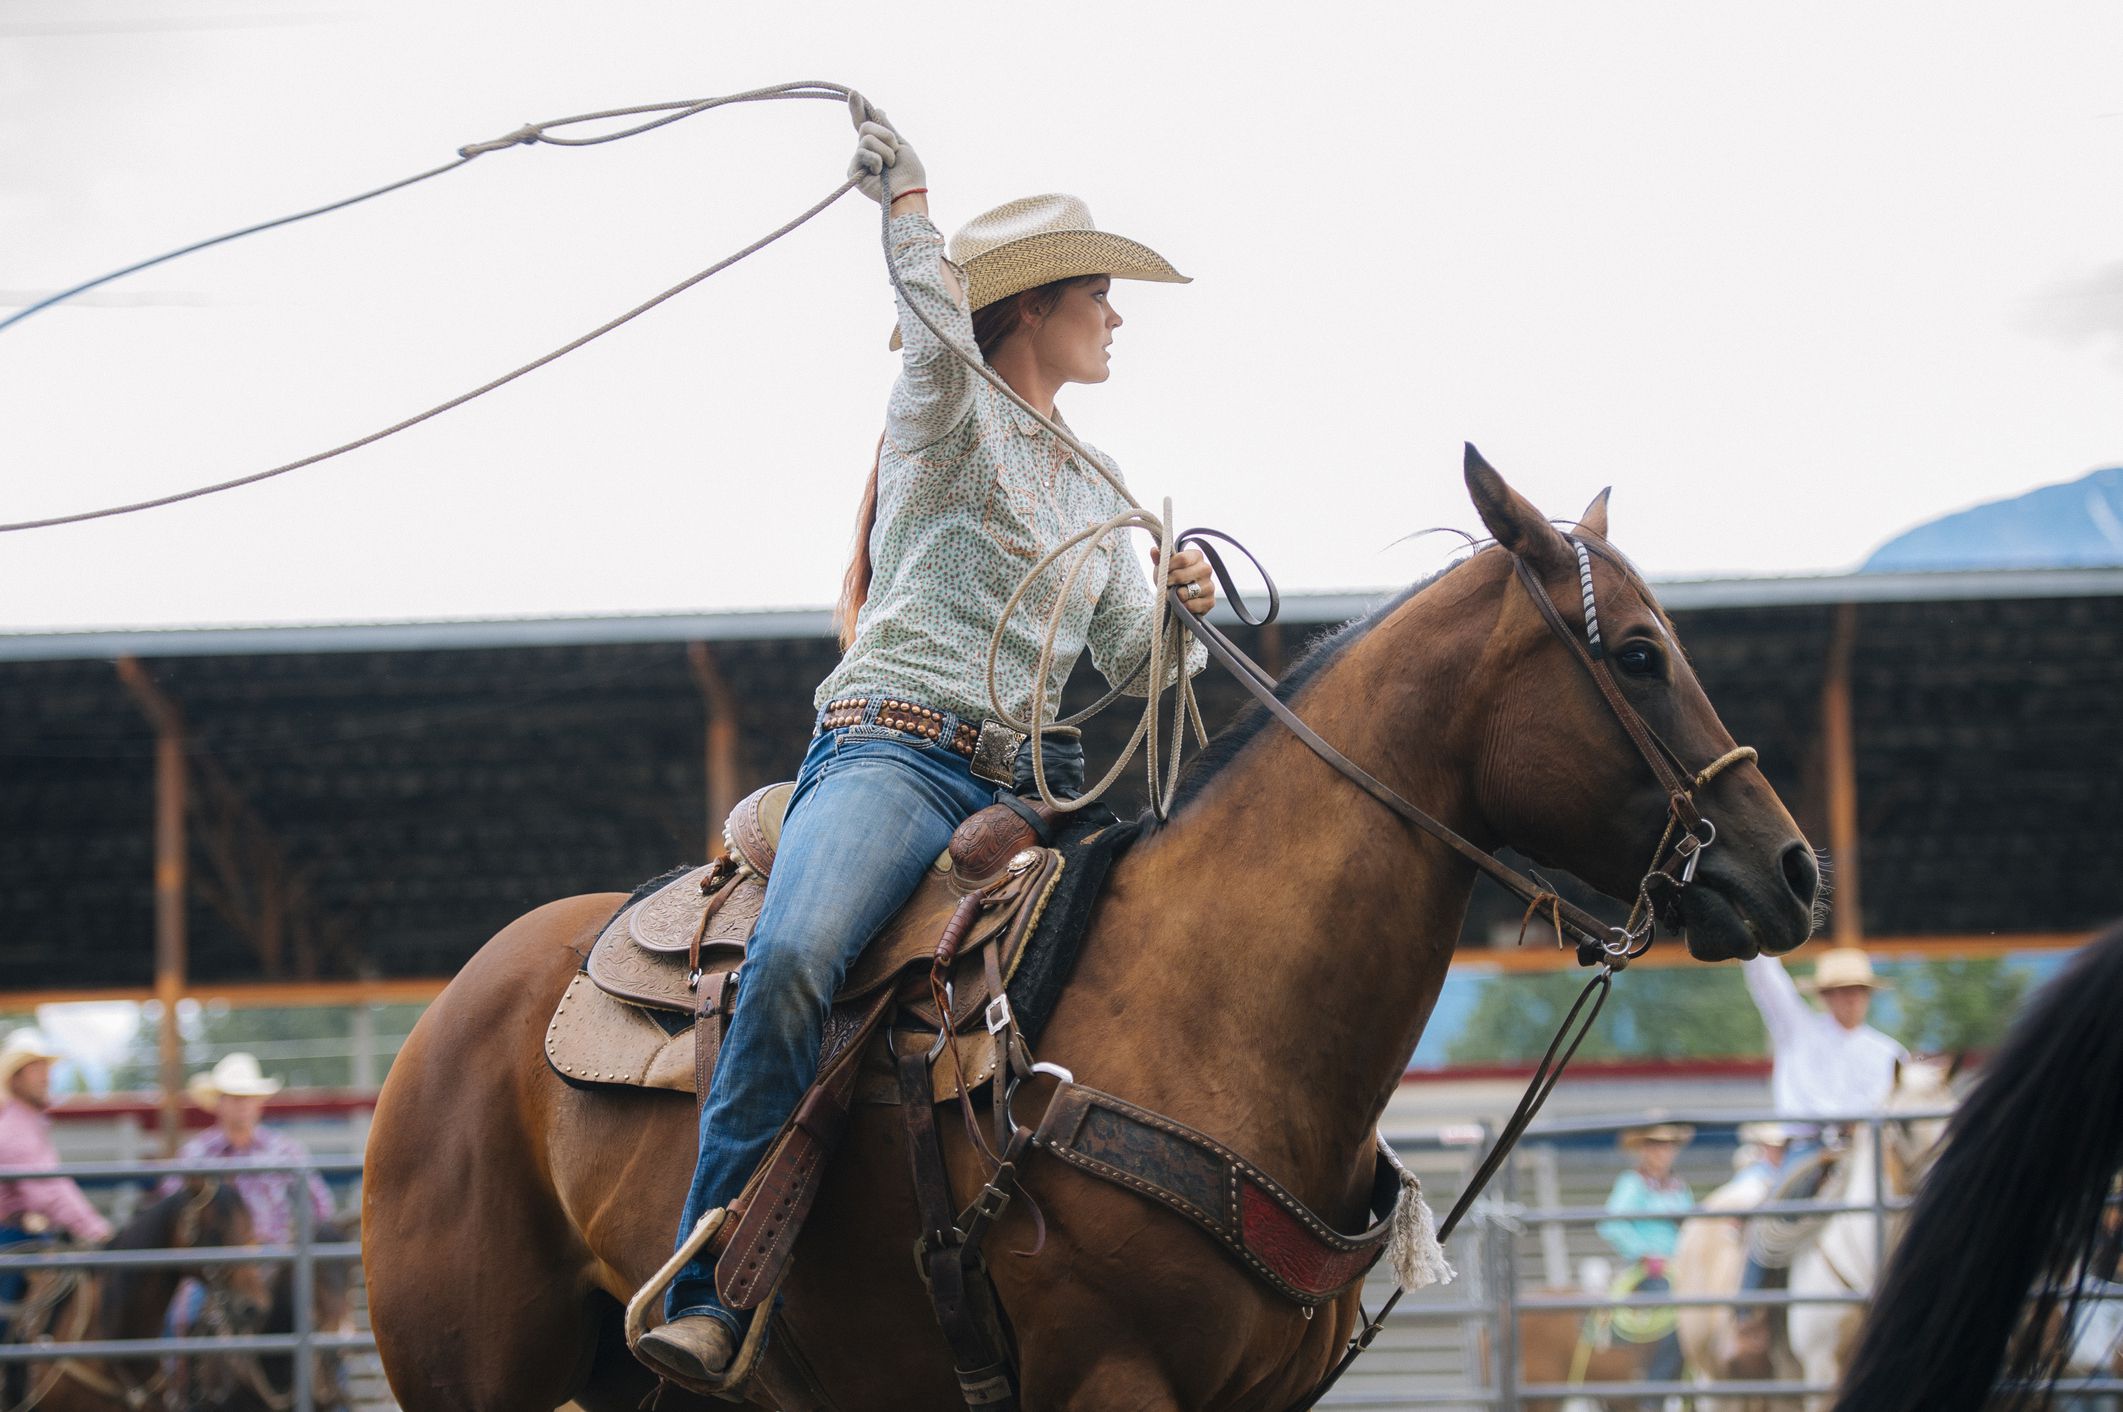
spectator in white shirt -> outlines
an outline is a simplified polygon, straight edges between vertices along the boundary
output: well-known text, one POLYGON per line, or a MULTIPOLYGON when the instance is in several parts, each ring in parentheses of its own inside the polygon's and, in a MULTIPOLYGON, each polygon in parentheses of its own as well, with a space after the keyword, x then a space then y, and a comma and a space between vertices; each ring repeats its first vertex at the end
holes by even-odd
MULTIPOLYGON (((1764 955, 1744 963, 1745 981, 1768 1031, 1772 1053, 1771 1099, 1779 1118, 1798 1126, 1798 1144, 1818 1143, 1820 1120, 1881 1109, 1893 1087, 1896 1065, 1910 1056, 1900 1043, 1866 1023, 1874 992, 1882 987, 1864 950, 1842 946, 1823 953, 1811 984, 1825 1007, 1825 1013, 1810 1008, 1778 959, 1764 955)), ((1796 1151, 1787 1155, 1787 1164, 1802 1154, 1796 1151)))
MULTIPOLYGON (((1746 984, 1768 1032, 1772 1053, 1771 1089, 1773 1106, 1792 1140, 1781 1165, 1787 1175, 1784 1190, 1771 1194, 1786 1200, 1816 1196, 1826 1172, 1826 1163, 1814 1160, 1827 1144, 1822 1121, 1881 1111, 1894 1087, 1897 1065, 1910 1057, 1903 1045, 1866 1023, 1875 991, 1884 988, 1862 948, 1838 947, 1823 952, 1808 987, 1818 995, 1826 1012, 1811 1009, 1779 959, 1762 955, 1743 964, 1746 984)), ((1750 1248, 1741 1288, 1765 1288, 1768 1274, 1750 1248)))

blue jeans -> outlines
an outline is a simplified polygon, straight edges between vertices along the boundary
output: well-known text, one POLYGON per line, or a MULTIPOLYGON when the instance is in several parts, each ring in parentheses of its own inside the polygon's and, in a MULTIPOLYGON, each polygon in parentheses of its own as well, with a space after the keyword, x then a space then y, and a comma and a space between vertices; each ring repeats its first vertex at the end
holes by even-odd
MULTIPOLYGON (((0 1272, 0 1303, 17 1304, 23 1299, 27 1291, 28 1279, 27 1272, 16 1270, 0 1272)), ((10 1247, 28 1244, 36 1238, 15 1224, 0 1224, 0 1251, 7 1251, 10 1247)), ((9 1328, 9 1320, 0 1314, 0 1340, 4 1340, 9 1328)))
MULTIPOLYGON (((740 973, 737 997, 700 1120, 698 1161, 679 1227, 680 1242, 703 1214, 737 1196, 815 1077, 825 1017, 849 966, 909 897, 965 818, 996 800, 997 788, 971 775, 969 762, 938 742, 867 723, 816 736, 800 769, 760 916, 740 973)), ((667 1318, 710 1313, 740 1332, 744 1321, 723 1306, 714 1288, 712 1261, 698 1257, 682 1268, 666 1298, 667 1318)), ((1082 788, 1081 747, 1068 737, 1049 744, 1049 783, 1058 793, 1082 788)), ((1028 751, 1021 751, 1018 774, 1029 778, 1028 751)))

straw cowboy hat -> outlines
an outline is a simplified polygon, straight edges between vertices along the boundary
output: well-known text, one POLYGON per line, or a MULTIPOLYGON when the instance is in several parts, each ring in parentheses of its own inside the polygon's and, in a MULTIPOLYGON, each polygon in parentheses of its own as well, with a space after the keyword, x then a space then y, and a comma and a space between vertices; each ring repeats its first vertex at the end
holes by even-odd
POLYGON ((1887 983, 1876 977, 1868 954, 1861 948, 1845 946, 1830 949, 1821 954, 1813 976, 1808 980, 1800 982, 1800 989, 1812 993, 1841 988, 1860 987, 1875 990, 1890 988, 1887 983))
MULTIPOLYGON (((1192 282, 1159 254, 1136 241, 1097 228, 1087 204, 1076 196, 1055 193, 1018 198, 972 218, 947 241, 947 256, 966 276, 970 308, 976 310, 996 301, 1056 280, 1102 274, 1113 278, 1174 283, 1192 282)), ((902 343, 896 326, 889 345, 896 350, 902 343)))
POLYGON ((221 1059, 211 1071, 194 1075, 187 1084, 187 1093, 202 1108, 213 1109, 221 1096, 267 1097, 281 1090, 282 1080, 264 1076, 255 1057, 246 1052, 233 1052, 221 1059))
POLYGON ((41 1061, 55 1061, 63 1056, 36 1029, 24 1027, 10 1032, 0 1044, 0 1099, 4 1099, 4 1090, 18 1072, 31 1063, 41 1061))
POLYGON ((1693 1125, 1660 1121, 1626 1129, 1618 1136, 1618 1145, 1625 1149, 1632 1149, 1648 1142, 1669 1142, 1684 1146, 1691 1141, 1695 1133, 1693 1125))
POLYGON ((1756 1121, 1739 1124, 1736 1136, 1741 1144, 1768 1145, 1788 1145, 1795 1136, 1793 1128, 1789 1125, 1773 1121, 1756 1121))

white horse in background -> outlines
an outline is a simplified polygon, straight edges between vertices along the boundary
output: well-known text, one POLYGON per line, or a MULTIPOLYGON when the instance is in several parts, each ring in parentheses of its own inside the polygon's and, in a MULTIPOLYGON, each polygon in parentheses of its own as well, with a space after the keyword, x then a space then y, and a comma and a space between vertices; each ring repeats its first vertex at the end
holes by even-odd
MULTIPOLYGON (((1819 1199, 1836 1204, 1864 1204, 1878 1191, 1890 1201, 1910 1196, 1944 1133, 1956 1062, 1922 1059, 1898 1066, 1877 1142, 1872 1124, 1855 1124, 1833 1179, 1819 1199)), ((1890 1215, 1884 1234, 1874 1213, 1860 1210, 1828 1216, 1792 1255, 1787 1289, 1794 1295, 1870 1295, 1899 1232, 1900 1219, 1890 1215)), ((1737 1293, 1745 1258, 1745 1237, 1739 1216, 1770 1196, 1761 1182, 1737 1179, 1708 1196, 1698 1210, 1725 1214, 1699 1216, 1684 1223, 1674 1264, 1676 1292, 1688 1294, 1737 1293)), ((1786 1310, 1784 1336, 1773 1341, 1771 1358, 1776 1377, 1832 1387, 1839 1379, 1865 1311, 1864 1303, 1791 1304, 1786 1310)), ((1727 1306, 1683 1310, 1682 1339, 1691 1367, 1706 1380, 1731 1376, 1721 1362, 1734 1312, 1727 1306)), ((1700 1412, 1759 1412, 1797 1405, 1793 1399, 1698 1398, 1700 1412)), ((1807 1398, 1809 1410, 1828 1406, 1827 1396, 1807 1398)))
MULTIPOLYGON (((1921 1060, 1899 1065, 1876 1143, 1872 1124, 1856 1125, 1843 1158, 1842 1202, 1849 1204, 1869 1203, 1877 1190, 1890 1200, 1910 1197, 1944 1135, 1947 1121, 1943 1116, 1899 1117, 1894 1115, 1941 1115, 1954 1104, 1951 1083, 1958 1061, 1921 1060)), ((1831 1215, 1816 1235, 1793 1255, 1788 1288, 1795 1294, 1853 1294, 1870 1297, 1904 1222, 1898 1214, 1889 1216, 1883 1233, 1878 1216, 1868 1211, 1831 1215)), ((1827 1385, 1838 1383, 1866 1311, 1864 1304, 1793 1304, 1787 1311, 1788 1344, 1806 1382, 1827 1385)), ((1810 1398, 1810 1409, 1827 1408, 1829 1397, 1810 1398)))

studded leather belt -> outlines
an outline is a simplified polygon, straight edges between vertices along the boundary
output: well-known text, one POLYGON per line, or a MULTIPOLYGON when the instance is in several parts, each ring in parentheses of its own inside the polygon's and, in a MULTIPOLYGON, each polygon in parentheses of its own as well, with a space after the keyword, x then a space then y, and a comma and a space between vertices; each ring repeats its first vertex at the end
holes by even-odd
POLYGON ((1002 785, 1013 784, 1015 759, 1025 735, 991 719, 975 722, 954 719, 949 713, 889 696, 878 701, 873 717, 870 698, 844 698, 826 703, 817 730, 822 731, 871 723, 937 741, 969 760, 975 776, 1002 785), (955 720, 955 725, 947 738, 944 731, 947 720, 955 720))

